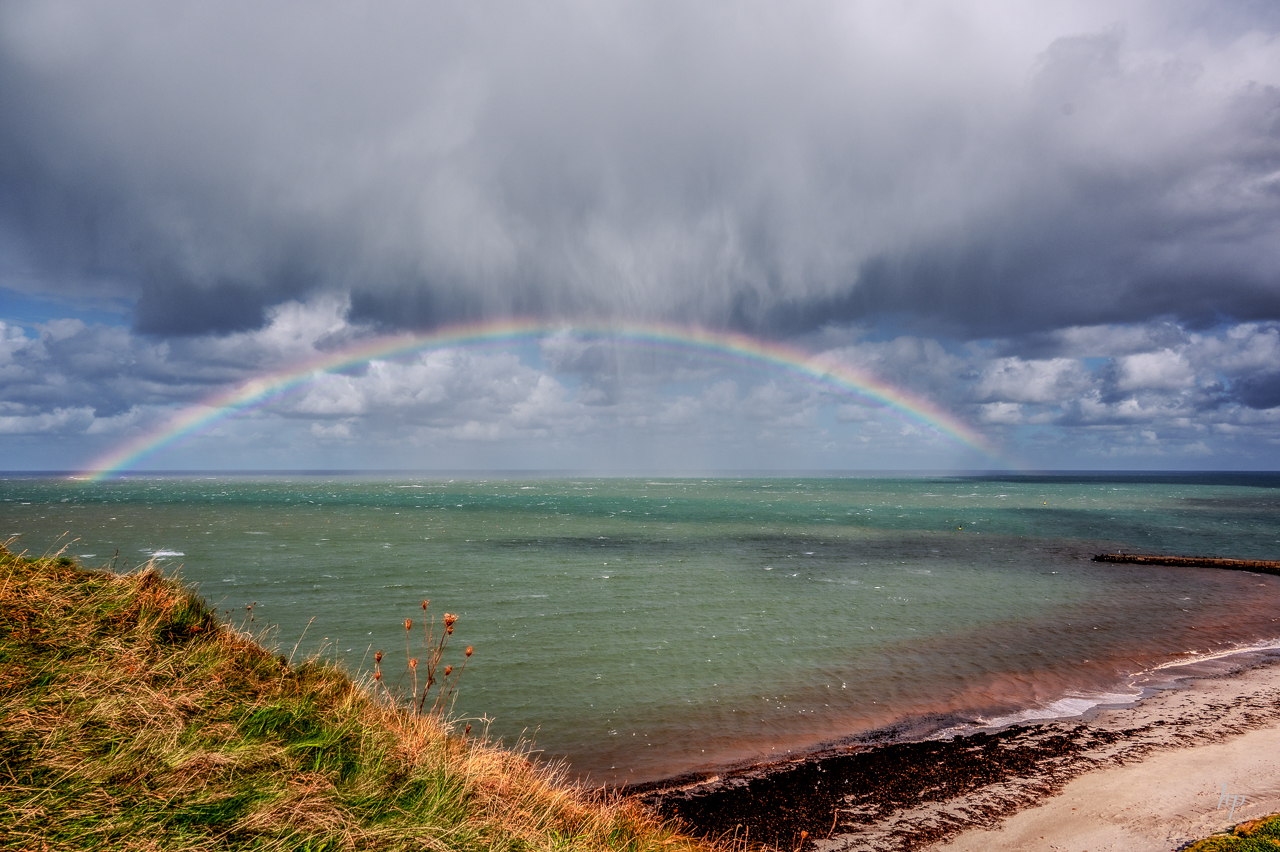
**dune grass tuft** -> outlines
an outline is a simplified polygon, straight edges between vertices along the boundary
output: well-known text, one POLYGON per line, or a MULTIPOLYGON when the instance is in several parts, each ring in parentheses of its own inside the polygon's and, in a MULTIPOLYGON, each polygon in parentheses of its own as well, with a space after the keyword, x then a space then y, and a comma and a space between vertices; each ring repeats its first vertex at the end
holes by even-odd
POLYGON ((1211 836, 1199 841, 1185 848, 1185 852, 1280 852, 1280 814, 1274 814, 1269 816, 1244 822, 1234 827, 1230 833, 1211 836))
POLYGON ((555 770, 535 765, 522 755, 455 732, 440 714, 385 700, 320 659, 291 664, 217 619, 198 596, 150 566, 126 575, 85 571, 65 557, 28 558, 0 546, 0 850, 33 850, 409 850, 707 852, 709 844, 683 836, 630 801, 569 787, 555 770))

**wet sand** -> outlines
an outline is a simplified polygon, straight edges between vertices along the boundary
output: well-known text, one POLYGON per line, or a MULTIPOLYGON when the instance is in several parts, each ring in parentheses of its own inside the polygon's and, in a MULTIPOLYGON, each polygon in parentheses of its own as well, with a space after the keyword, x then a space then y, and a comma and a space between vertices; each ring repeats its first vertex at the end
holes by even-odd
POLYGON ((993 830, 975 829, 928 848, 932 852, 1029 852, 1044 850, 1167 852, 1251 818, 1280 812, 1280 722, 1270 726, 1235 736, 1223 742, 1162 752, 1135 763, 1092 771, 1068 783, 1059 794, 1039 805, 1011 816, 993 830))
POLYGON ((789 849, 799 848, 802 830, 808 833, 804 846, 821 852, 921 850, 959 852, 974 850, 1170 850, 1242 820, 1280 809, 1280 655, 1270 652, 1186 669, 1176 688, 1163 689, 1131 707, 1101 710, 1080 719, 1025 725, 925 742, 838 746, 784 763, 740 768, 711 777, 691 777, 639 792, 664 814, 681 817, 693 830, 710 835, 735 835, 789 849), (1246 797, 1229 822, 1227 808, 1215 808, 1224 783, 1229 794, 1246 797))

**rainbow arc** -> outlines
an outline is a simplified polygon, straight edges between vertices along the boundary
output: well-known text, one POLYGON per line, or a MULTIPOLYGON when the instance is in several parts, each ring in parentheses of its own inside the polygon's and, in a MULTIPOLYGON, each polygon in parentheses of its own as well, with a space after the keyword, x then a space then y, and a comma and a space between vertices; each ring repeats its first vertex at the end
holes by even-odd
POLYGON ((883 381, 869 373, 792 347, 736 333, 661 324, 633 324, 600 326, 553 324, 529 321, 508 321, 449 327, 428 334, 388 336, 365 340, 344 350, 321 354, 273 373, 261 375, 179 411, 162 426, 123 444, 96 460, 82 475, 96 481, 133 469, 169 446, 204 432, 223 421, 265 405, 327 374, 371 362, 435 349, 508 346, 535 342, 558 334, 588 341, 606 341, 664 351, 697 355, 786 376, 817 387, 836 396, 874 405, 984 456, 998 467, 1012 467, 984 436, 946 410, 924 398, 883 381))

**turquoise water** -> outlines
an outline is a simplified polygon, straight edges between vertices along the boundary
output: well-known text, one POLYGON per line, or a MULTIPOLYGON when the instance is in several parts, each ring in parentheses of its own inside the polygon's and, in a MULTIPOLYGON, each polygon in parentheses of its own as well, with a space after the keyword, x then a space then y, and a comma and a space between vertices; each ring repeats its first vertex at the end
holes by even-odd
POLYGON ((919 732, 1034 710, 1049 713, 1135 693, 1131 676, 1167 661, 1280 638, 1279 578, 1219 570, 1106 565, 1087 561, 1094 552, 1116 549, 1274 559, 1280 557, 1280 476, 833 479, 500 479, 461 481, 309 475, 265 477, 135 477, 106 484, 14 475, 0 481, 0 533, 22 535, 15 547, 39 554, 75 537, 67 552, 90 566, 132 567, 155 555, 239 622, 254 602, 254 629, 269 625, 283 653, 323 648, 353 670, 372 667, 372 650, 383 649, 392 679, 405 667, 404 617, 421 620, 421 599, 431 598, 431 614, 459 613, 454 650, 475 646, 454 712, 490 720, 490 733, 509 741, 523 735, 597 782, 637 781, 797 751, 840 737, 891 728, 919 732))

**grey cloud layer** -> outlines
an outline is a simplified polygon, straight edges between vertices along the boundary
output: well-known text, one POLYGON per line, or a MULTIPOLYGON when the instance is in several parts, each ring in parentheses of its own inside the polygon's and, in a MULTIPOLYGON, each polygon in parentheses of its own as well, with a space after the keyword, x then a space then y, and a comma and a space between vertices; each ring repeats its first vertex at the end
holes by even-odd
MULTIPOLYGON (((1077 4, 1052 10, 1038 5, 851 3, 727 6, 672 3, 339 4, 138 3, 120 4, 13 2, 0 9, 0 241, 8 286, 65 294, 110 294, 136 300, 134 328, 160 336, 261 328, 275 306, 325 293, 350 300, 352 321, 419 327, 492 316, 690 320, 778 334, 890 315, 962 338, 1008 337, 1170 316, 1186 327, 1280 319, 1280 59, 1275 16, 1259 5, 1077 4)), ((1280 389, 1264 375, 1241 382, 1240 397, 1262 408, 1280 389)))
MULTIPOLYGON (((442 349, 323 376, 261 412, 228 421, 204 446, 218 448, 209 458, 236 458, 280 444, 281 458, 325 467, 325 459, 379 466, 520 466, 535 457, 542 467, 679 465, 747 467, 785 463, 865 467, 867 450, 881 467, 939 464, 955 457, 954 448, 863 403, 831 395, 782 375, 740 370, 689 356, 554 336, 542 340, 538 361, 505 351, 442 349)), ((1217 466, 1274 465, 1280 451, 1280 323, 1241 323, 1200 334, 1157 321, 1146 325, 1074 327, 1045 336, 1035 357, 1009 354, 1007 341, 982 341, 946 348, 936 340, 905 335, 883 340, 855 339, 827 347, 822 356, 867 371, 952 411, 1033 465, 1140 466, 1151 462, 1186 467, 1211 458, 1217 466), (1099 356, 1100 341, 1119 340, 1115 355, 1099 356)), ((0 434, 7 435, 0 463, 15 465, 26 446, 74 446, 88 458, 161 426, 176 405, 193 403, 237 382, 311 359, 370 330, 350 323, 344 301, 322 299, 273 307, 263 329, 222 335, 196 335, 162 343, 122 330, 60 319, 32 331, 0 324, 0 434)))

